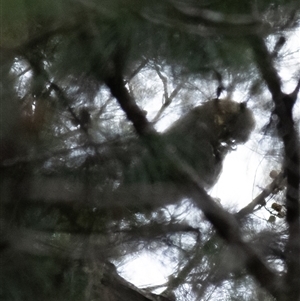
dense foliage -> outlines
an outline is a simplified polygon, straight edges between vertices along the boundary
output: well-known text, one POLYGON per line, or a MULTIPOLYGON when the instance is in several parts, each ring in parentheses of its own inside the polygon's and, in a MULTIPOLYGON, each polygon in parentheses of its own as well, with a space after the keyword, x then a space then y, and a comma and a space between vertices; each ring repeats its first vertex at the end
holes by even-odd
MULTIPOLYGON (((297 99, 300 86, 299 44, 293 54, 299 33, 300 1, 266 0, 253 2, 246 0, 206 1, 188 0, 147 1, 135 0, 63 0, 7 0, 0 4, 0 86, 1 116, 0 120, 1 224, 0 252, 1 256, 0 299, 5 300, 244 300, 300 300, 300 223, 299 190, 300 174, 297 99), (247 204, 234 209, 211 197, 209 188, 218 181, 225 157, 240 144, 246 142, 253 155, 260 155, 266 161, 261 183, 256 183, 255 197, 247 204), (162 285, 140 289, 120 276, 116 267, 146 251, 167 263, 171 274, 162 285), (282 70, 288 70, 287 86, 280 76, 282 70), (256 129, 248 139, 254 127, 253 115, 256 120, 256 129)), ((228 189, 237 191, 241 188, 232 181, 228 189)))

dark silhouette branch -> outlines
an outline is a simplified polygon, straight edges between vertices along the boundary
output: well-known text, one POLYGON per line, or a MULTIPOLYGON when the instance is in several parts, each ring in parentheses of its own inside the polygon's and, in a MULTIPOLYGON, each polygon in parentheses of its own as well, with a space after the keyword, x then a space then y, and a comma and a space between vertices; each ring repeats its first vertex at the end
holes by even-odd
MULTIPOLYGON (((51 84, 50 82, 50 89, 54 91, 56 91, 55 92, 57 96, 60 101, 69 112, 71 115, 73 119, 75 124, 80 126, 80 129, 87 135, 88 135, 88 131, 86 125, 86 123, 82 117, 85 117, 83 116, 77 116, 77 115, 70 105, 71 102, 65 94, 62 88, 59 87, 56 83, 52 82, 51 84)), ((85 111, 80 112, 86 112, 85 115, 87 112, 85 111)))
POLYGON ((274 113, 278 116, 278 133, 284 144, 284 169, 287 179, 286 206, 287 210, 286 218, 289 228, 289 238, 285 249, 285 253, 287 266, 287 272, 285 278, 285 287, 282 288, 282 297, 278 300, 288 300, 283 296, 288 296, 288 299, 299 300, 300 296, 300 205, 300 149, 298 133, 295 128, 292 111, 300 88, 300 80, 292 94, 284 94, 281 89, 281 80, 274 66, 272 57, 267 48, 263 39, 257 36, 253 36, 248 38, 252 47, 257 66, 270 91, 275 107, 274 113))
POLYGON ((146 136, 150 134, 155 134, 155 131, 152 125, 148 121, 143 110, 140 109, 130 95, 125 87, 123 77, 119 75, 110 76, 104 80, 106 84, 110 90, 112 95, 117 99, 121 107, 126 114, 127 118, 132 122, 135 129, 140 136, 146 136))
POLYGON ((165 100, 165 101, 154 118, 153 118, 152 122, 154 123, 158 121, 161 116, 166 108, 171 104, 173 100, 177 95, 180 91, 184 85, 184 83, 181 83, 177 85, 175 89, 171 92, 170 96, 166 99, 165 100))
POLYGON ((255 207, 259 205, 264 206, 265 204, 265 199, 271 194, 281 185, 285 178, 283 173, 282 172, 278 174, 278 176, 265 188, 264 188, 262 192, 256 197, 247 205, 238 212, 235 215, 238 220, 239 220, 252 213, 255 207))

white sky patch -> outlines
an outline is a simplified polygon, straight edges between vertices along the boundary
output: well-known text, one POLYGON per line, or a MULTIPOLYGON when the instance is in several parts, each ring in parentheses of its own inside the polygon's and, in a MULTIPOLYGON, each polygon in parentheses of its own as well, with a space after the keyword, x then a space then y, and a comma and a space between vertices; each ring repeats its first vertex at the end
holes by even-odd
POLYGON ((157 285, 161 285, 165 283, 168 276, 172 273, 173 269, 172 268, 168 268, 168 264, 163 264, 156 258, 150 254, 146 252, 142 252, 137 258, 132 259, 126 264, 120 268, 118 270, 123 277, 130 280, 135 285, 139 287, 144 287, 157 285))
POLYGON ((268 172, 261 156, 255 153, 245 145, 241 145, 234 151, 227 155, 223 163, 223 170, 217 184, 212 189, 210 193, 212 196, 220 199, 222 205, 227 205, 239 209, 250 203, 253 199, 260 191, 256 185, 263 182, 265 178, 265 171, 268 175, 268 172))

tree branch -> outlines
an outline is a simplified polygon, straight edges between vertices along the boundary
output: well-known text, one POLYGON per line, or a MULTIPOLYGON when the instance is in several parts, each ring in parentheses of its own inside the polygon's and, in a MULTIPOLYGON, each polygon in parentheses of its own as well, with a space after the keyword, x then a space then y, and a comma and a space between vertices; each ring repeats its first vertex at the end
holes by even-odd
POLYGON ((287 179, 287 190, 286 195, 287 221, 289 228, 289 238, 285 249, 285 253, 287 266, 287 272, 285 276, 285 286, 282 290, 282 295, 280 300, 287 300, 284 296, 288 296, 289 300, 299 300, 300 296, 300 205, 300 151, 299 138, 294 123, 292 111, 300 88, 300 80, 294 91, 290 94, 283 93, 281 89, 281 81, 273 63, 272 57, 267 48, 263 39, 257 36, 252 36, 248 38, 252 47, 257 66, 262 76, 265 81, 272 96, 275 107, 275 113, 278 117, 278 132, 283 141, 285 154, 284 155, 285 160, 284 165, 285 172, 287 179))
POLYGON ((254 198, 252 202, 251 202, 235 214, 236 218, 239 220, 246 216, 247 215, 253 212, 254 208, 258 205, 264 205, 265 201, 265 200, 269 195, 273 193, 275 189, 279 187, 284 180, 285 178, 283 172, 279 173, 277 177, 265 188, 263 190, 258 196, 254 198))
POLYGON ((184 83, 179 83, 181 84, 178 84, 174 90, 173 90, 167 100, 166 98, 165 101, 152 121, 153 123, 157 122, 160 117, 166 108, 171 104, 173 100, 177 95, 181 89, 184 85, 184 83))

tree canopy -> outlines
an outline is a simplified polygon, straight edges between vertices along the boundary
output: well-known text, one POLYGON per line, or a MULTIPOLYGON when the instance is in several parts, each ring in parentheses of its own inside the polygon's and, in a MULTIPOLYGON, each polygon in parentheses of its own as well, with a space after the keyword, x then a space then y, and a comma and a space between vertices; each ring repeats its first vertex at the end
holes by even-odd
MULTIPOLYGON (((300 165, 298 93, 300 89, 299 38, 300 3, 295 0, 263 0, 254 2, 243 0, 207 1, 75 0, 13 0, 2 1, 0 9, 0 86, 1 116, 0 120, 1 224, 0 252, 1 256, 0 298, 4 300, 101 300, 106 301, 141 300, 300 300, 300 165), (210 188, 218 181, 225 157, 245 142, 250 154, 263 156, 266 162, 261 183, 256 183, 255 198, 239 208, 233 208, 212 197, 210 188), (172 272, 163 284, 139 288, 121 276, 118 267, 144 251, 150 252, 166 262, 172 272), (262 218, 261 212, 268 213, 268 218, 262 218)), ((233 180, 228 190, 239 191, 233 180)))

